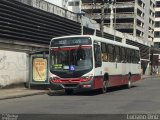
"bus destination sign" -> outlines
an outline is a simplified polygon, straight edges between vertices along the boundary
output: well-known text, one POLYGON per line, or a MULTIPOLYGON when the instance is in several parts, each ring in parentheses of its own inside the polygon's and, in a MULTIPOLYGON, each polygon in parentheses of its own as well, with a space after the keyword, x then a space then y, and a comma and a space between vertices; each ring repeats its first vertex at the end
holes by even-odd
POLYGON ((72 37, 74 38, 69 38, 55 39, 51 42, 51 47, 65 46, 76 45, 90 45, 91 43, 91 38, 89 37, 82 37, 84 38, 80 37, 82 38, 78 37, 72 37))

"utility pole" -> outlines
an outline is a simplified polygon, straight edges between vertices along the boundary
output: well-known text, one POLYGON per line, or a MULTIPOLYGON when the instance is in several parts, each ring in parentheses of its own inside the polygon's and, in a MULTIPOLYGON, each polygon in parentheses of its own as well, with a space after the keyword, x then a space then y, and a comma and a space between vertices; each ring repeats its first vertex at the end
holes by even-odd
POLYGON ((116 0, 112 0, 114 1, 112 2, 114 6, 114 42, 116 39, 116 34, 115 36, 116 28, 116 0))
POLYGON ((79 0, 79 13, 76 14, 79 16, 81 25, 81 35, 85 34, 83 32, 83 17, 85 14, 85 12, 83 12, 81 6, 82 6, 82 2, 83 1, 79 0))
POLYGON ((101 9, 101 22, 100 27, 101 37, 104 37, 104 11, 105 7, 104 2, 105 4, 104 0, 102 0, 101 9))

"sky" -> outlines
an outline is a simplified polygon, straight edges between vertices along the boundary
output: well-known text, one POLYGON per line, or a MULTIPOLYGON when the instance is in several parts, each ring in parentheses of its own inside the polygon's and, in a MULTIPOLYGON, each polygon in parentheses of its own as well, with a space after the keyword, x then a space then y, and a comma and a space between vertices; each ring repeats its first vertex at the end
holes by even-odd
POLYGON ((61 7, 62 3, 61 5, 61 0, 44 0, 51 3, 52 3, 61 7))

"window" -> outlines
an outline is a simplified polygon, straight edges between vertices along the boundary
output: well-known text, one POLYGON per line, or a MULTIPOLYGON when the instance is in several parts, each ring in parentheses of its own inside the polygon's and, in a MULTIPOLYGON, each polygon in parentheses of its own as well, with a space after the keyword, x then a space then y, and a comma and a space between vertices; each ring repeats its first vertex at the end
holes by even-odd
POLYGON ((74 6, 74 3, 72 2, 68 2, 68 6, 74 6))
POLYGON ((101 55, 100 44, 99 46, 97 42, 94 42, 94 53, 95 63, 95 67, 101 67, 102 64, 101 59, 101 55))
POLYGON ((160 7, 160 1, 156 1, 156 7, 160 7))
POLYGON ((75 6, 79 6, 79 1, 75 1, 75 6))
POLYGON ((131 50, 131 63, 136 63, 135 58, 135 51, 133 50, 131 50))
POLYGON ((131 54, 130 49, 127 48, 126 50, 127 52, 127 62, 130 63, 131 61, 131 54))
POLYGON ((109 62, 114 62, 115 61, 114 56, 114 46, 112 45, 108 45, 108 58, 109 62))
POLYGON ((121 50, 122 62, 126 62, 126 53, 125 48, 122 47, 121 50))
POLYGON ((154 37, 159 38, 160 38, 160 31, 155 31, 154 33, 154 37))
POLYGON ((135 61, 137 64, 140 60, 140 57, 139 52, 137 49, 135 52, 135 61))
POLYGON ((156 11, 155 13, 155 17, 160 17, 160 11, 156 11))
POLYGON ((117 61, 118 62, 122 61, 121 60, 120 51, 120 47, 119 46, 115 46, 115 58, 117 61))
POLYGON ((102 58, 102 61, 107 62, 108 60, 108 55, 107 48, 107 44, 103 43, 101 43, 101 47, 102 55, 101 54, 102 58))
POLYGON ((72 2, 68 2, 68 6, 79 6, 79 1, 74 1, 72 2))
POLYGON ((159 48, 160 48, 160 42, 154 42, 154 47, 159 48))
POLYGON ((102 53, 105 53, 106 51, 106 44, 105 43, 101 43, 101 47, 102 53))
POLYGON ((160 21, 156 21, 155 23, 155 27, 160 27, 160 21))

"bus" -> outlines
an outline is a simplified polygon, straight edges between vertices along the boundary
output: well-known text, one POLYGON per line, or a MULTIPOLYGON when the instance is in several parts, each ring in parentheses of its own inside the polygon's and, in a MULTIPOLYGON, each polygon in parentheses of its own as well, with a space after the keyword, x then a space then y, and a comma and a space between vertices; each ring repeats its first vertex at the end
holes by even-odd
POLYGON ((53 38, 50 43, 49 51, 50 61, 49 81, 50 81, 51 88, 56 90, 59 89, 64 89, 66 94, 70 94, 76 91, 82 91, 97 90, 102 93, 105 93, 109 87, 124 85, 129 88, 131 87, 132 83, 137 81, 141 79, 140 51, 138 47, 133 46, 118 42, 112 40, 99 37, 90 35, 75 35, 73 36, 68 36, 53 38))

